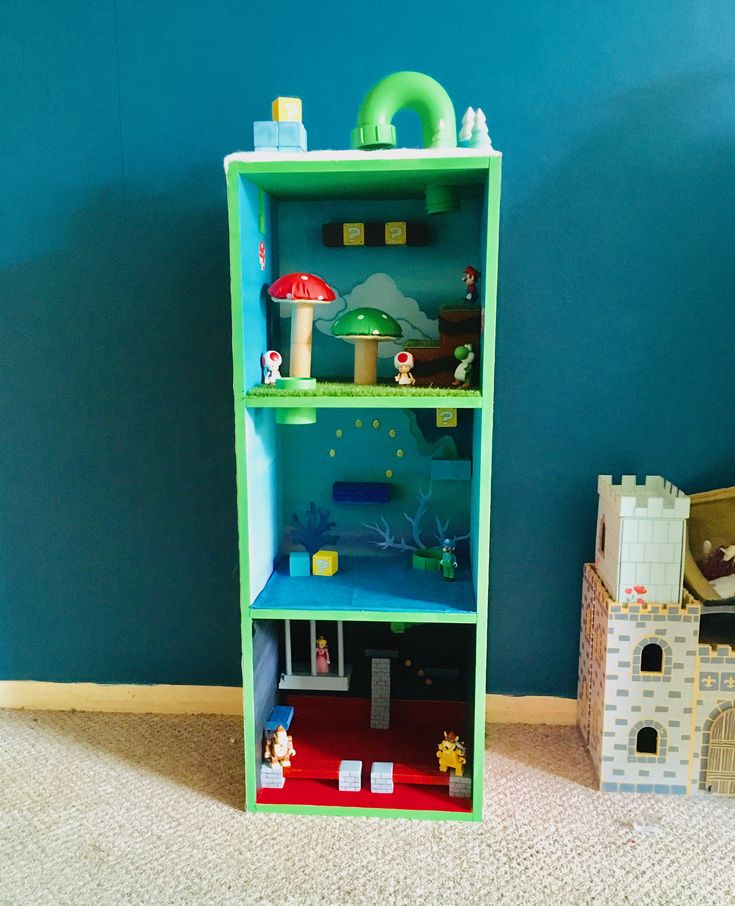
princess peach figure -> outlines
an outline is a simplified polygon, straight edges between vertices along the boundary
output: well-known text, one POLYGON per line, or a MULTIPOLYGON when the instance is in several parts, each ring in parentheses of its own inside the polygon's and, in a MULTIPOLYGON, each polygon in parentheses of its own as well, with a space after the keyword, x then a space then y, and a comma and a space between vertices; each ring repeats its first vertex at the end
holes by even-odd
POLYGON ((317 674, 328 674, 330 671, 330 660, 329 651, 327 645, 327 641, 321 634, 316 640, 316 670, 317 674))

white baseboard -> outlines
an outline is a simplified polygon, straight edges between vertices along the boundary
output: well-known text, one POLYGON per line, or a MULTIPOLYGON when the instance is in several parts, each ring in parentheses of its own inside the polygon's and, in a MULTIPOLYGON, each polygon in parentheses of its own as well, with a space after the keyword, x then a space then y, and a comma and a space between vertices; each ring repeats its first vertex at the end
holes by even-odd
MULTIPOLYGON (((86 711, 120 713, 211 714, 242 715, 242 690, 238 687, 176 685, 159 684, 151 685, 75 683, 59 683, 28 681, 0 681, 0 708, 34 710, 86 711)), ((572 725, 576 719, 576 700, 543 696, 511 696, 492 694, 486 696, 486 717, 490 723, 538 723, 572 725)))

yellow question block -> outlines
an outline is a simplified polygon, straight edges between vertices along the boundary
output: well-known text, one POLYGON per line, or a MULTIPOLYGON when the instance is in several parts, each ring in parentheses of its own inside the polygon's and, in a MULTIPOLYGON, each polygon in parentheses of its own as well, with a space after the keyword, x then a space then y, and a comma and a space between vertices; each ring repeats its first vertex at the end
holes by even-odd
POLYGON ((346 246, 362 246, 365 242, 365 227, 364 223, 343 223, 343 244, 346 246))
POLYGON ((407 241, 407 231, 406 222, 385 222, 385 235, 384 240, 386 245, 405 245, 407 241))
POLYGON ((436 423, 437 427, 450 428, 457 427, 457 408, 437 408, 436 413, 436 423))
POLYGON ((286 97, 277 97, 272 103, 272 116, 274 121, 302 122, 302 103, 300 98, 286 97))
POLYGON ((333 576, 338 570, 338 551, 320 550, 312 556, 312 574, 316 576, 333 576))

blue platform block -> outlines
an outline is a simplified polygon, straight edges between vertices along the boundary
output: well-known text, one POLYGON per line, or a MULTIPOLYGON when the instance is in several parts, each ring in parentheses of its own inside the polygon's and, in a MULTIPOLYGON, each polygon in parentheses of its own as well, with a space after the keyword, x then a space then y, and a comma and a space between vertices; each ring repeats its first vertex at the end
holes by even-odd
POLYGON ((311 559, 308 551, 300 551, 289 553, 289 572, 290 576, 311 576, 311 559))
POLYGON ((302 123, 293 121, 280 121, 275 124, 277 127, 277 142, 279 151, 300 151, 305 152, 307 149, 307 133, 302 123))
POLYGON ((332 492, 332 498, 335 502, 355 504, 376 504, 389 502, 391 497, 391 484, 382 482, 355 482, 339 481, 333 483, 332 492))
POLYGON ((254 146, 255 150, 275 151, 278 150, 278 123, 275 121, 255 121, 253 124, 254 146))
POLYGON ((294 706, 287 706, 280 705, 274 706, 265 725, 266 732, 275 732, 279 725, 288 730, 292 721, 294 714, 294 706))

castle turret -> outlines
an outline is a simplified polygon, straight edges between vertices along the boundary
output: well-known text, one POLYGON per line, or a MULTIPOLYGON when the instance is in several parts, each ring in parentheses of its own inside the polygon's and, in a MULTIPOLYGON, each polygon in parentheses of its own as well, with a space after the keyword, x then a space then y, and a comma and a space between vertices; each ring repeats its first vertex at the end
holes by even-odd
POLYGON ((661 476, 647 476, 643 485, 637 485, 635 476, 623 476, 620 485, 613 484, 611 476, 603 475, 598 478, 599 502, 595 567, 613 601, 632 603, 681 603, 685 544, 685 524, 690 512, 689 497, 661 476))

